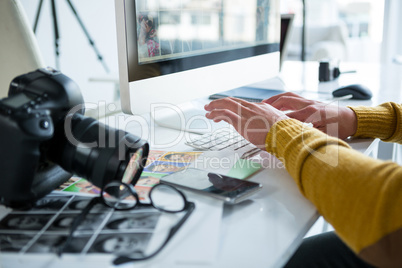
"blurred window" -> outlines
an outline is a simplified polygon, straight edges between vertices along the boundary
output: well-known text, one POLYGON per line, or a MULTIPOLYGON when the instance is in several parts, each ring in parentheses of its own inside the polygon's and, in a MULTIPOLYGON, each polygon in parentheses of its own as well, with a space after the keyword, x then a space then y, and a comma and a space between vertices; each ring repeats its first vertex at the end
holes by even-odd
MULTIPOLYGON (((343 60, 352 61, 380 61, 381 47, 383 34, 384 8, 385 0, 305 0, 306 10, 306 25, 307 29, 313 29, 329 27, 335 25, 342 25, 346 30, 346 37, 347 57, 343 60)), ((281 3, 281 13, 291 13, 295 14, 294 27, 301 27, 302 21, 303 0, 283 0, 281 3)))

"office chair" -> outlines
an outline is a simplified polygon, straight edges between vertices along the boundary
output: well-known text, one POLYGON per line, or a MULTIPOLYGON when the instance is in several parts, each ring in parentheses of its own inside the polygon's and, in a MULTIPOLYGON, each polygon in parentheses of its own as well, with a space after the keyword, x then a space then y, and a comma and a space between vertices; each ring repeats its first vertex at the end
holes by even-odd
POLYGON ((10 82, 15 77, 21 74, 23 74, 45 66, 44 62, 40 53, 36 38, 34 34, 23 7, 19 0, 1 0, 0 3, 0 98, 7 96, 10 82))

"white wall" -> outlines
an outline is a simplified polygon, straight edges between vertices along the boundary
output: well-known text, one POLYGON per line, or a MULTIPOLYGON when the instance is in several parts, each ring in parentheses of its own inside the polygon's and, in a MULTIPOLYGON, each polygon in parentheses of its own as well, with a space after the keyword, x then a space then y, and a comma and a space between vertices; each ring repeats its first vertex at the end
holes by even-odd
MULTIPOLYGON (((110 70, 111 74, 107 74, 99 60, 75 17, 66 0, 56 0, 60 38, 59 42, 60 58, 60 70, 66 75, 73 79, 80 87, 82 91, 86 102, 111 101, 113 97, 114 84, 110 83, 90 82, 88 78, 95 77, 107 77, 112 76, 117 78, 118 71, 114 5, 114 0, 71 0, 78 14, 103 57, 110 70)), ((37 39, 46 64, 49 66, 56 67, 54 50, 54 39, 50 0, 44 0, 37 30, 37 39)), ((25 8, 30 22, 33 26, 38 6, 40 0, 20 0, 25 8)))

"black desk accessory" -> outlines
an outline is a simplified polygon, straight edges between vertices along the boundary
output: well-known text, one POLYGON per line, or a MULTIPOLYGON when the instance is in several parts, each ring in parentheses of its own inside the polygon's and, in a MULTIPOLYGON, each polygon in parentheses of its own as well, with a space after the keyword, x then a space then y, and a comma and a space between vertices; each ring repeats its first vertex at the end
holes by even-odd
POLYGON ((337 89, 332 92, 333 97, 342 97, 348 95, 352 95, 351 99, 362 100, 368 100, 372 98, 372 93, 366 86, 359 84, 353 84, 345 86, 344 86, 337 89))

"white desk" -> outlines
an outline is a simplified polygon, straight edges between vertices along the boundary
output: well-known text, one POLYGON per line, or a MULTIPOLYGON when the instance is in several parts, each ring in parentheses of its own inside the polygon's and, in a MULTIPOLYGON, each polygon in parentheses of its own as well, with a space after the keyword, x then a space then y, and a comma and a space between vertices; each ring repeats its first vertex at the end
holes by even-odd
MULTIPOLYGON (((296 249, 304 236, 319 216, 312 204, 300 194, 293 180, 282 166, 279 161, 272 157, 271 166, 262 170, 249 179, 263 183, 263 190, 247 202, 234 206, 224 205, 220 236, 220 245, 215 257, 203 262, 201 267, 279 267, 283 265, 296 249)), ((184 141, 180 139, 180 132, 169 129, 155 127, 151 134, 151 148, 157 148, 166 149, 165 144, 169 145, 173 150, 180 151, 192 150, 183 145, 184 141)), ((330 87, 335 88, 339 86, 339 80, 321 86, 325 86, 327 91, 320 89, 318 85, 318 78, 314 79, 315 84, 310 77, 309 83, 314 84, 308 91, 303 88, 295 88, 311 95, 330 98, 330 87)), ((366 154, 376 155, 378 142, 370 140, 353 140, 349 142, 353 148, 366 154)), ((157 267, 169 259, 169 251, 174 253, 174 249, 169 249, 147 265, 153 264, 157 267)), ((371 101, 352 102, 344 101, 340 105, 370 105, 371 101)), ((199 251, 199 248, 208 247, 208 243, 201 246, 194 240, 194 249, 199 251)), ((130 130, 138 135, 144 133, 144 129, 134 128, 130 130)), ((201 266, 201 264, 186 262, 183 267, 201 266)), ((314 71, 304 72, 299 71, 294 73, 314 75, 314 71)), ((290 67, 312 68, 310 64, 290 67)), ((184 227, 196 231, 197 225, 192 226, 188 225, 184 227)), ((259 83, 260 87, 267 86, 263 83, 259 83)), ((287 81, 285 75, 283 81, 287 81)))
MULTIPOLYGON (((207 267, 279 267, 283 265, 296 249, 303 237, 318 217, 317 212, 310 202, 300 194, 294 182, 285 169, 277 167, 275 159, 271 168, 267 168, 251 177, 251 180, 261 182, 263 186, 263 190, 248 202, 235 206, 224 206, 220 240, 221 246, 216 260, 212 260, 207 267)), ((344 74, 337 80, 325 83, 318 83, 318 63, 307 63, 293 62, 284 65, 284 70, 281 76, 288 89, 294 91, 300 91, 302 95, 320 96, 318 98, 331 99, 331 92, 339 86, 356 83, 366 84, 372 89, 374 97, 369 101, 341 101, 340 105, 376 105, 384 101, 390 101, 385 96, 392 96, 392 100, 395 100, 395 95, 400 95, 400 90, 394 90, 393 86, 384 90, 383 78, 389 82, 388 77, 380 77, 389 73, 375 65, 356 65, 352 64, 341 66, 341 70, 350 70, 358 68, 357 74, 344 74), (387 93, 380 94, 380 90, 387 93)), ((378 140, 351 140, 350 143, 353 148, 365 154, 376 157, 378 146, 378 140)), ((258 86, 267 87, 266 82, 261 82, 258 86)), ((170 133, 174 135, 171 130, 165 130, 170 133)), ((168 140, 168 136, 163 136, 168 140)))
MULTIPOLYGON (((318 218, 319 216, 311 203, 301 195, 293 180, 277 159, 272 156, 270 166, 253 175, 250 180, 259 182, 263 184, 263 189, 248 201, 234 206, 224 205, 219 240, 220 245, 215 259, 206 260, 202 263, 181 262, 176 267, 281 267, 296 249, 304 236, 318 218)), ((366 140, 355 140, 351 143, 354 148, 367 154, 375 152, 377 143, 366 140)), ((155 265, 150 267, 159 267, 158 265, 167 261, 171 262, 169 254, 176 250, 170 248, 147 265, 155 265)), ((164 139, 168 142, 176 139, 177 132, 167 129, 162 130, 158 129, 156 135, 163 134, 164 139)), ((209 247, 208 240, 205 245, 198 245, 199 241, 194 241, 194 251, 209 247)), ((196 232, 198 227, 195 223, 193 227, 189 225, 183 227, 196 232)), ((188 149, 180 143, 175 148, 179 151, 188 149)))
MULTIPOLYGON (((319 216, 311 203, 300 194, 293 180, 277 159, 270 157, 271 166, 264 169, 254 175, 249 179, 263 183, 263 189, 248 201, 234 206, 224 205, 217 238, 204 239, 215 232, 204 230, 200 233, 200 223, 191 219, 199 219, 205 211, 196 210, 179 232, 161 253, 151 260, 135 264, 134 267, 257 267, 281 267, 294 252, 309 229, 319 216), (193 261, 181 257, 187 252, 199 251, 211 247, 210 242, 215 244, 216 252, 208 259, 193 261), (186 234, 197 233, 198 240, 194 240, 192 236, 186 234), (179 247, 185 243, 186 249, 179 247)), ((152 149, 184 151, 191 151, 184 144, 185 137, 177 131, 150 125, 147 117, 137 117, 130 126, 124 128, 133 133, 149 140, 152 149)), ((39 267, 57 267, 61 266, 87 267, 90 262, 98 267, 105 267, 109 266, 110 257, 102 256, 80 259, 67 256, 60 260, 54 257, 48 259, 38 256, 29 260, 22 259, 14 261, 5 255, 0 255, 0 260, 2 267, 25 267, 28 263, 32 268, 36 262, 39 267)), ((318 86, 318 77, 305 79, 305 75, 314 76, 318 70, 318 64, 300 65, 296 63, 292 66, 284 65, 284 70, 292 69, 291 75, 300 74, 298 85, 289 83, 288 88, 292 90, 301 90, 306 93, 329 94, 330 84, 318 86), (303 71, 292 71, 300 67, 303 71), (307 73, 308 68, 314 68, 307 73)), ((375 154, 378 143, 366 140, 355 140, 350 143, 354 148, 366 154, 375 154)), ((378 94, 378 90, 373 89, 374 93, 372 104, 380 101, 383 97, 378 94)), ((108 123, 117 122, 117 116, 107 118, 108 123)), ((288 80, 284 72, 283 77, 284 81, 296 81, 297 79, 288 80)), ((192 194, 191 198, 196 201, 197 197, 192 194)), ((343 83, 340 78, 336 83, 343 83)), ((216 206, 223 206, 218 201, 216 206)), ((132 267, 132 263, 125 265, 132 267)), ((128 116, 118 115, 124 118, 128 116)))

